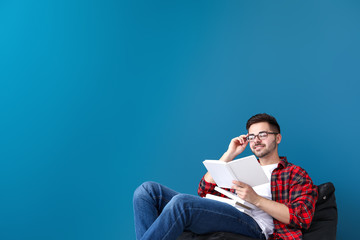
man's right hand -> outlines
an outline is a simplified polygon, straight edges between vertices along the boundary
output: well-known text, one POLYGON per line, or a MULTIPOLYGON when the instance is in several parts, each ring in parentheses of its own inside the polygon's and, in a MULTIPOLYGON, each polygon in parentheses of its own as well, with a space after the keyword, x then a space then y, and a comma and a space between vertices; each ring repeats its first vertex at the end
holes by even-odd
POLYGON ((220 161, 229 162, 231 161, 237 156, 243 152, 248 144, 248 142, 247 138, 248 134, 244 135, 242 135, 238 137, 233 138, 230 143, 227 151, 224 155, 220 160, 220 161))

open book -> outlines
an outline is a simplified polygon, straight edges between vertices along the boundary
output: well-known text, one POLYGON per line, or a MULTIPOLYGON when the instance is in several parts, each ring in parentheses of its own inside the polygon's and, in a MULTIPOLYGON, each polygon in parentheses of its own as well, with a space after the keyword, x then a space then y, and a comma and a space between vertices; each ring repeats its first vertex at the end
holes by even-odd
POLYGON ((229 198, 226 198, 210 194, 206 194, 205 198, 206 198, 222 202, 229 204, 234 207, 235 207, 242 212, 243 212, 251 216, 252 216, 251 212, 252 210, 257 208, 256 206, 242 199, 237 195, 236 194, 221 188, 217 187, 216 186, 214 190, 218 192, 223 194, 229 198))
POLYGON ((228 197, 229 198, 226 198, 210 194, 208 194, 207 193, 206 198, 215 200, 227 203, 235 207, 239 210, 248 214, 251 215, 251 210, 258 208, 252 204, 248 202, 247 202, 236 195, 236 194, 216 186, 214 189, 216 191, 228 197))
POLYGON ((231 192, 226 190, 219 187, 215 187, 214 190, 215 190, 220 193, 221 193, 226 196, 235 201, 236 201, 237 205, 249 210, 257 208, 256 207, 256 206, 242 199, 234 193, 231 192))
POLYGON ((259 163, 254 155, 250 156, 231 161, 226 163, 218 160, 206 160, 202 162, 210 173, 215 182, 219 187, 230 188, 234 185, 231 181, 236 180, 246 183, 252 187, 263 184, 268 183, 269 181, 259 163))
POLYGON ((239 203, 235 200, 234 199, 230 199, 214 195, 210 194, 206 194, 205 198, 214 200, 226 203, 236 208, 240 211, 245 213, 249 215, 252 215, 251 211, 252 209, 244 205, 239 203))

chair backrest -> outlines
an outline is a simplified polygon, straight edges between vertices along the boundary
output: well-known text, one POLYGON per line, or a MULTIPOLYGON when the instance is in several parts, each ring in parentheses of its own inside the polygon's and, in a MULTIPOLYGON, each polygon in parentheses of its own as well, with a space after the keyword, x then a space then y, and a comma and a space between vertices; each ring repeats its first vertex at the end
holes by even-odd
POLYGON ((316 204, 314 217, 311 225, 309 229, 303 231, 303 240, 336 240, 337 224, 338 219, 337 206, 335 196, 335 189, 334 185, 330 182, 318 185, 319 196, 316 204))

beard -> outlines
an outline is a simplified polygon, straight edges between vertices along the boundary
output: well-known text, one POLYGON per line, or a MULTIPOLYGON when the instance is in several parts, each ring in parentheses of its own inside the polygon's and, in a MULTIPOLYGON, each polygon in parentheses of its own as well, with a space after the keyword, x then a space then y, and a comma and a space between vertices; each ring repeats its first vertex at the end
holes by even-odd
POLYGON ((260 146, 262 146, 262 149, 260 151, 256 151, 256 149, 251 148, 252 152, 254 153, 256 157, 261 158, 262 158, 268 155, 274 151, 276 149, 277 145, 275 140, 268 145, 269 146, 262 144, 258 144, 253 147, 260 146))

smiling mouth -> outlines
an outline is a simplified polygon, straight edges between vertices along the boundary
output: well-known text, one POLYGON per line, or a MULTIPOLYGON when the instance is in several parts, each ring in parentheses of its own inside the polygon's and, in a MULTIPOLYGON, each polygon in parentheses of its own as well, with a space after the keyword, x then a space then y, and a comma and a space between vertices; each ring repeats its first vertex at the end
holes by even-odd
POLYGON ((264 147, 263 145, 257 145, 256 144, 255 149, 259 149, 260 147, 260 149, 264 147))

